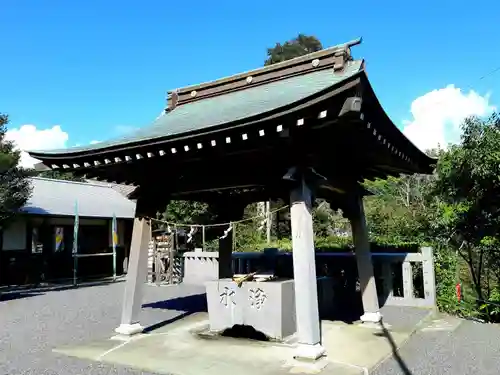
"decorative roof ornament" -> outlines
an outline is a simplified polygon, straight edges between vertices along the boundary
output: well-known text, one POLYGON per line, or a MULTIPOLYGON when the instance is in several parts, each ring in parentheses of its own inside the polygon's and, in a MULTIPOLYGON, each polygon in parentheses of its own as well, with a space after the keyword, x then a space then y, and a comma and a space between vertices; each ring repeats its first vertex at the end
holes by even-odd
POLYGON ((248 76, 246 79, 246 83, 249 84, 253 81, 253 77, 252 76, 248 76))
POLYGON ((346 45, 334 52, 334 56, 335 60, 333 70, 334 68, 334 72, 342 72, 344 69, 346 62, 352 60, 351 51, 350 46, 346 45))
POLYGON ((177 90, 173 90, 168 94, 167 101, 167 107, 165 110, 165 112, 169 113, 175 109, 177 105, 179 100, 179 96, 177 90))
POLYGON ((313 60, 312 61, 312 66, 314 67, 318 67, 320 63, 319 59, 315 59, 313 60))

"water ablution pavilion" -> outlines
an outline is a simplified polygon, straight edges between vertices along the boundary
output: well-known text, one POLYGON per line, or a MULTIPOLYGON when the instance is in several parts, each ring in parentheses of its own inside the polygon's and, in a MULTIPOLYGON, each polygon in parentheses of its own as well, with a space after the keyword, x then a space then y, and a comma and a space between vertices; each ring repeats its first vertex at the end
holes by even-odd
POLYGON ((232 233, 220 239, 218 259, 219 293, 215 296, 207 289, 208 305, 211 325, 226 317, 234 323, 247 317, 246 324, 258 326, 264 321, 268 324, 292 325, 297 339, 295 358, 317 359, 325 354, 322 344, 317 290, 322 288, 317 278, 311 208, 315 198, 323 198, 335 209, 341 209, 351 223, 364 312, 362 322, 379 322, 381 317, 363 205, 365 191, 360 184, 366 179, 385 178, 402 174, 431 173, 433 160, 418 149, 401 133, 382 108, 367 77, 364 60, 354 60, 350 50, 362 41, 356 40, 284 62, 209 82, 170 91, 165 112, 151 124, 124 138, 84 147, 29 153, 49 167, 100 180, 137 186, 134 196, 137 202, 121 323, 116 331, 124 335, 132 335, 143 331, 138 317, 141 306, 143 285, 146 279, 151 219, 173 199, 208 202, 225 222, 238 221, 248 203, 279 199, 290 201, 290 208, 293 254, 293 280, 277 280, 259 283, 248 281, 239 289, 230 279, 233 275, 231 264, 232 233), (252 313, 237 308, 239 303, 252 305, 252 313), (266 302, 273 308, 265 311, 266 302), (226 309, 225 315, 216 304, 226 309))

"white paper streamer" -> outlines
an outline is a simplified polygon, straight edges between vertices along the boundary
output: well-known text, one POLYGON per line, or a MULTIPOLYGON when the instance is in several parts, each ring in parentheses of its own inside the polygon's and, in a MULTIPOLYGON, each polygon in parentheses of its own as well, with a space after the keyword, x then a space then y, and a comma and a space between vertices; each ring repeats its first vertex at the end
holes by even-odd
POLYGON ((264 219, 260 221, 259 225, 258 230, 261 231, 263 230, 267 222, 267 218, 264 218, 264 219))
POLYGON ((195 228, 196 227, 192 226, 191 225, 189 233, 187 235, 187 243, 190 243, 192 241, 193 235, 195 232, 195 228))
POLYGON ((232 224, 229 224, 229 225, 228 229, 225 230, 223 235, 220 237, 218 238, 222 239, 226 238, 231 230, 232 230, 232 224))
POLYGON ((264 230, 265 226, 267 222, 267 218, 266 211, 265 209, 263 210, 258 210, 261 211, 259 217, 262 217, 262 220, 260 220, 258 228, 258 231, 260 231, 264 230))

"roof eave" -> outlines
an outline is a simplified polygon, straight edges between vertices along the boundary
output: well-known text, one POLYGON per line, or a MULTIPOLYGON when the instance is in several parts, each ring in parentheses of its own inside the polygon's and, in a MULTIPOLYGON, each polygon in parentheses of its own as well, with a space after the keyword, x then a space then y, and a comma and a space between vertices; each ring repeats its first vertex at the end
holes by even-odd
POLYGON ((359 71, 342 81, 297 102, 288 104, 280 107, 272 111, 236 121, 232 121, 216 126, 214 126, 186 133, 132 142, 125 144, 119 144, 103 148, 90 149, 73 152, 70 149, 64 152, 51 152, 34 150, 26 152, 33 158, 41 160, 43 165, 51 168, 50 164, 67 162, 68 163, 80 158, 92 156, 104 156, 108 154, 135 149, 140 147, 151 146, 160 146, 168 143, 195 137, 201 137, 215 133, 264 122, 278 118, 304 109, 316 103, 338 95, 347 90, 359 85, 361 76, 364 75, 364 71, 359 71))
POLYGON ((416 173, 431 174, 436 161, 418 149, 397 127, 387 115, 375 94, 363 69, 352 76, 325 90, 302 100, 279 108, 256 118, 247 118, 242 120, 229 122, 216 127, 211 127, 190 133, 178 134, 168 137, 138 141, 133 143, 111 146, 106 148, 86 150, 75 153, 60 153, 28 152, 32 157, 42 160, 43 164, 51 168, 53 164, 61 166, 66 165, 68 171, 74 170, 73 165, 78 163, 80 158, 94 157, 99 158, 113 158, 113 153, 126 152, 134 153, 138 147, 155 147, 162 148, 168 143, 196 137, 203 137, 215 133, 264 122, 297 112, 317 103, 333 97, 350 88, 359 87, 363 89, 363 96, 367 96, 372 105, 373 115, 377 117, 378 126, 381 125, 389 139, 398 146, 399 150, 403 150, 407 156, 411 156, 404 168, 398 168, 399 172, 386 172, 391 175, 395 175, 399 173, 416 173))
POLYGON ((412 158, 417 164, 413 167, 417 167, 417 170, 408 170, 408 173, 415 173, 430 174, 433 172, 436 161, 434 158, 429 157, 426 153, 422 151, 411 142, 394 123, 390 118, 385 111, 373 89, 365 73, 361 77, 363 89, 363 95, 368 95, 375 105, 377 114, 382 120, 390 131, 390 135, 397 143, 401 145, 401 148, 405 150, 413 156, 412 158))

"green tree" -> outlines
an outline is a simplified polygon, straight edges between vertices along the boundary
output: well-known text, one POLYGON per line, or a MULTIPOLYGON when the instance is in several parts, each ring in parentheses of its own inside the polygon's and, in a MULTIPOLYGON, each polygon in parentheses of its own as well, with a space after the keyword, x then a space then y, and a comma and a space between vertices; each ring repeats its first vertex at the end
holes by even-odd
POLYGON ((499 286, 498 270, 488 268, 499 263, 500 217, 500 121, 498 115, 495 114, 486 120, 475 117, 467 119, 462 126, 463 133, 459 145, 452 146, 441 155, 436 171, 437 178, 431 195, 440 198, 435 204, 436 210, 431 222, 436 240, 455 251, 467 264, 474 289, 478 298, 482 300, 488 298, 491 291, 489 276, 496 275, 495 285, 499 286))
POLYGON ((338 236, 346 233, 350 233, 351 228, 348 219, 344 218, 342 212, 334 210, 331 208, 327 201, 320 199, 316 199, 313 211, 313 221, 315 236, 325 238, 338 236))
POLYGON ((213 218, 213 214, 210 212, 208 204, 199 202, 182 200, 174 200, 168 204, 162 218, 163 220, 174 223, 199 224, 208 224, 213 218))
POLYGON ((21 207, 26 204, 31 195, 31 187, 27 171, 19 166, 20 158, 20 151, 16 149, 14 143, 5 139, 7 129, 7 125, 9 121, 8 116, 4 114, 0 114, 0 225, 4 225, 8 220, 12 218, 21 207))
POLYGON ((314 52, 324 49, 321 43, 315 36, 310 36, 303 34, 299 34, 297 37, 282 44, 277 42, 274 47, 266 49, 268 58, 265 60, 264 65, 266 66, 285 61, 293 58, 298 57, 314 52))
POLYGON ((380 238, 390 242, 418 242, 427 240, 428 228, 428 217, 432 206, 428 192, 434 177, 425 175, 404 175, 397 178, 391 177, 385 180, 366 181, 364 185, 373 195, 365 198, 365 210, 370 231, 373 237, 380 238))
MULTIPOLYGON (((434 186, 438 173, 431 175, 403 175, 396 178, 392 177, 385 180, 368 181, 363 185, 374 194, 365 198, 365 209, 372 242, 396 245, 404 243, 425 244, 431 245, 434 249, 437 296, 437 307, 443 311, 463 315, 478 315, 476 306, 458 302, 456 297, 455 286, 459 279, 460 265, 458 261, 456 251, 443 241, 444 232, 436 226, 436 222, 442 221, 443 212, 438 208, 442 206, 441 195, 435 194, 434 186)), ((443 150, 431 150, 426 153, 431 157, 440 158, 443 154, 443 150)), ((418 272, 413 275, 418 276, 418 272)))

